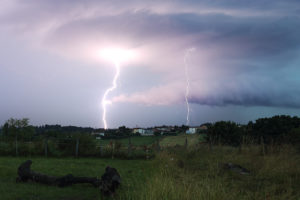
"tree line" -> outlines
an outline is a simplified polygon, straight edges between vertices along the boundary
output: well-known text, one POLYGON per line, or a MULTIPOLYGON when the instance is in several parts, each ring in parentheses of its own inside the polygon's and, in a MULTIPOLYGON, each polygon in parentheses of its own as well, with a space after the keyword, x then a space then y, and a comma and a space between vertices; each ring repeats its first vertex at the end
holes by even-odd
POLYGON ((206 136, 206 141, 212 144, 220 144, 225 145, 238 146, 243 143, 260 144, 289 144, 300 145, 300 118, 295 116, 293 117, 286 115, 278 115, 268 118, 260 118, 253 122, 251 121, 245 125, 241 125, 231 121, 220 121, 212 124, 210 123, 206 124, 208 128, 206 136))
MULTIPOLYGON (((208 128, 205 134, 206 141, 212 144, 219 144, 237 146, 243 143, 249 143, 258 144, 262 143, 267 144, 281 144, 285 143, 294 144, 300 144, 300 118, 296 116, 292 117, 287 115, 278 115, 267 118, 260 118, 254 121, 251 121, 247 124, 243 125, 230 121, 220 121, 213 123, 204 123, 208 128)), ((40 140, 44 138, 56 138, 60 139, 81 138, 88 137, 92 138, 90 133, 95 132, 100 132, 105 133, 104 139, 117 139, 131 136, 132 132, 128 127, 122 126, 117 129, 111 129, 107 130, 84 127, 53 125, 35 126, 29 125, 29 118, 17 119, 11 118, 4 123, 0 130, 1 139, 4 140, 11 141, 15 140, 24 141, 40 140)), ((180 130, 183 134, 188 127, 183 126, 179 127, 175 126, 176 130, 180 130)))

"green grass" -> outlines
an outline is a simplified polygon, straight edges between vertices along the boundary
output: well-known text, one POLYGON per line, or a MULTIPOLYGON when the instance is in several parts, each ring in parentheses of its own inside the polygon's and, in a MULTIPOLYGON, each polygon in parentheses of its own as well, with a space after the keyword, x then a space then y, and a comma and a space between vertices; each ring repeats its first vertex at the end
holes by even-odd
MULTIPOLYGON (((100 176, 103 172, 106 165, 116 167, 120 173, 123 181, 121 187, 117 192, 115 199, 129 200, 155 200, 159 199, 168 200, 193 200, 197 199, 202 200, 233 200, 237 199, 248 200, 277 200, 300 199, 300 156, 298 152, 290 146, 283 146, 275 148, 266 155, 261 155, 260 146, 245 146, 241 149, 224 146, 213 146, 211 151, 207 145, 203 145, 190 146, 187 150, 182 147, 173 148, 160 152, 155 159, 149 161, 143 160, 121 160, 80 158, 55 159, 32 158, 33 162, 32 168, 37 171, 52 175, 58 176, 71 173, 77 176, 100 176), (229 162, 238 164, 250 170, 250 175, 243 175, 230 171, 224 169, 221 164, 229 162)), ((27 200, 54 199, 62 200, 73 199, 78 200, 91 199, 101 199, 99 190, 88 185, 76 185, 64 188, 59 188, 52 186, 47 186, 34 183, 15 183, 16 172, 18 165, 27 158, 4 157, 6 158, 0 158, 0 200, 13 199, 27 200)))
POLYGON ((185 143, 186 137, 187 139, 188 145, 191 146, 197 144, 201 140, 199 139, 203 137, 198 135, 200 134, 192 134, 188 135, 184 134, 180 134, 182 135, 174 136, 167 136, 163 138, 160 142, 160 145, 164 147, 167 146, 175 146, 176 144, 179 145, 184 145, 185 143))
MULTIPOLYGON (((131 144, 137 146, 148 145, 152 144, 159 139, 158 137, 154 136, 133 136, 135 137, 131 137, 131 144)), ((125 139, 112 140, 108 139, 104 140, 97 140, 99 144, 103 145, 104 146, 108 145, 111 141, 115 141, 119 142, 124 146, 128 146, 129 140, 128 138, 123 138, 125 139)))
POLYGON ((196 148, 192 148, 185 152, 183 148, 175 149, 161 153, 156 160, 160 165, 158 175, 152 176, 146 187, 150 195, 145 195, 143 199, 171 199, 178 200, 187 199, 191 200, 195 199, 212 200, 220 200, 224 199, 229 200, 242 199, 247 200, 258 199, 271 200, 276 199, 280 200, 295 199, 300 199, 300 155, 292 148, 288 147, 282 147, 275 153, 269 154, 264 156, 260 155, 260 148, 255 146, 244 148, 240 151, 231 147, 214 147, 211 152, 207 146, 202 145, 196 148), (250 170, 250 175, 243 175, 230 171, 224 169, 221 164, 229 162, 238 164, 250 170))
MULTIPOLYGON (((118 199, 122 199, 130 194, 130 196, 135 196, 135 195, 146 180, 146 178, 153 173, 152 162, 154 161, 134 160, 129 160, 95 159, 91 159, 79 158, 81 159, 69 158, 63 159, 51 158, 47 159, 43 158, 30 158, 33 162, 32 166, 32 170, 54 176, 62 176, 71 173, 75 176, 81 176, 100 177, 104 172, 105 167, 108 165, 117 168, 122 178, 122 186, 118 191, 116 198, 118 199)), ((15 180, 17 176, 17 166, 29 158, 0 157, 0 199, 3 200, 54 200, 65 200, 69 199, 78 200, 85 200, 100 199, 100 191, 88 184, 81 184, 63 188, 53 186, 49 186, 32 183, 16 183, 15 180)))

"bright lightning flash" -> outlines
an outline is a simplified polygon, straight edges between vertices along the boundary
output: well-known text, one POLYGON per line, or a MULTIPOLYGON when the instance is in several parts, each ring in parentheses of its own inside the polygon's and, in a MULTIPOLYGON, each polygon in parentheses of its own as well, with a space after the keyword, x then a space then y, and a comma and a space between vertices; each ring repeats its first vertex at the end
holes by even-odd
POLYGON ((106 118, 106 112, 107 114, 106 106, 109 104, 111 104, 111 101, 107 100, 107 95, 111 92, 117 88, 117 81, 120 74, 120 66, 118 62, 115 62, 115 65, 116 71, 113 79, 112 86, 106 90, 104 94, 102 99, 102 103, 103 113, 102 118, 104 126, 104 129, 106 129, 108 128, 106 118))
POLYGON ((124 61, 125 61, 131 57, 132 57, 133 53, 130 51, 117 48, 109 48, 102 51, 101 52, 101 56, 104 58, 109 60, 110 61, 114 62, 115 70, 115 74, 112 82, 112 86, 106 90, 103 96, 102 101, 103 114, 102 117, 104 128, 105 129, 109 128, 108 127, 107 121, 106 118, 107 110, 107 106, 108 104, 112 104, 110 100, 107 100, 107 96, 110 95, 108 94, 117 88, 117 81, 120 75, 120 63, 124 61))
POLYGON ((187 110, 186 123, 187 127, 189 125, 190 121, 190 112, 189 97, 190 87, 190 83, 188 69, 188 60, 187 62, 188 56, 189 56, 191 52, 195 51, 195 48, 190 48, 185 51, 184 59, 185 69, 186 85, 186 89, 185 98, 187 110))

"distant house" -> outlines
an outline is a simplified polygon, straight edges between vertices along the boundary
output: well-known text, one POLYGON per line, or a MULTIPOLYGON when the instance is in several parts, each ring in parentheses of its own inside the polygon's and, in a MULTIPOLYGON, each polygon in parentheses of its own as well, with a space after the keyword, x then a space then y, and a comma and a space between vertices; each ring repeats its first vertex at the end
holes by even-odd
POLYGON ((153 136, 154 135, 154 131, 151 129, 143 129, 145 130, 143 134, 140 135, 144 136, 153 136))
POLYGON ((175 135, 176 133, 176 131, 174 127, 170 126, 164 126, 160 127, 155 127, 153 130, 155 131, 153 132, 160 133, 160 135, 175 135))
POLYGON ((145 133, 145 129, 141 128, 134 128, 132 132, 134 133, 132 134, 141 134, 141 135, 145 133))
POLYGON ((93 137, 94 135, 96 139, 100 139, 102 138, 100 137, 105 135, 105 133, 101 133, 93 132, 91 134, 93 137))
POLYGON ((209 128, 205 125, 201 125, 198 129, 198 132, 201 133, 206 133, 206 132, 208 129, 209 128))
POLYGON ((188 130, 186 130, 186 134, 192 134, 204 132, 208 129, 207 126, 203 125, 201 126, 197 126, 191 127, 190 126, 188 130))
POLYGON ((141 129, 140 131, 141 128, 134 128, 132 131, 133 135, 134 134, 140 133, 141 129))
POLYGON ((186 134, 195 134, 197 132, 197 128, 199 127, 190 127, 188 128, 190 129, 186 130, 186 134))
POLYGON ((149 136, 154 135, 154 131, 151 129, 136 128, 134 129, 133 130, 133 134, 137 134, 137 133, 141 135, 142 136, 149 136))
POLYGON ((167 127, 156 127, 156 130, 163 131, 169 131, 169 128, 167 127))

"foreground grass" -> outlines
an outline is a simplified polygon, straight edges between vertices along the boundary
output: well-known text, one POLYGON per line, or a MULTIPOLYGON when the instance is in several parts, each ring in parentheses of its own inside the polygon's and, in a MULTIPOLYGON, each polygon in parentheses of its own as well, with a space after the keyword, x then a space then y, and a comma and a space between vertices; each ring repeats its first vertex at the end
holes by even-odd
MULTIPOLYGON (((153 143, 159 139, 158 137, 154 136, 135 136, 131 137, 131 144, 136 146, 147 145, 153 144, 153 143)), ((122 138, 124 139, 110 140, 111 139, 99 140, 97 141, 98 143, 104 146, 108 145, 111 141, 116 141, 120 143, 124 146, 128 146, 129 142, 129 139, 127 138, 122 138)))
MULTIPOLYGON (((33 162, 32 166, 32 170, 54 176, 62 176, 71 173, 76 176, 81 176, 100 177, 104 172, 105 167, 108 165, 117 168, 122 178, 122 186, 118 191, 116 199, 125 199, 122 197, 128 197, 130 192, 131 197, 137 196, 137 193, 142 185, 146 181, 146 177, 151 175, 153 171, 152 165, 152 161, 129 160, 93 159, 88 159, 82 158, 78 159, 72 158, 63 159, 51 158, 47 159, 43 158, 30 158, 33 162)), ((17 169, 20 164, 29 158, 0 157, 0 200, 54 200, 85 200, 100 199, 100 191, 88 184, 81 184, 63 188, 53 186, 49 186, 32 183, 16 183, 15 179, 17 175, 17 169)))
POLYGON ((204 199, 219 200, 224 199, 229 200, 242 199, 246 200, 255 199, 261 199, 270 200, 276 199, 280 200, 295 199, 300 199, 300 157, 291 147, 282 147, 280 151, 269 155, 261 156, 259 147, 244 148, 241 152, 237 149, 226 147, 216 147, 210 152, 206 146, 199 146, 201 147, 191 149, 186 152, 182 149, 171 150, 161 153, 157 159, 160 164, 158 175, 152 176, 146 187, 146 191, 152 191, 143 196, 141 199, 172 199, 176 200, 189 199, 204 199), (221 164, 231 162, 245 167, 251 171, 250 175, 241 175, 235 172, 224 169, 221 164))
POLYGON ((199 134, 190 134, 192 135, 180 134, 182 135, 173 136, 169 136, 165 137, 160 141, 160 145, 164 147, 170 146, 181 145, 183 146, 185 143, 187 137, 187 139, 188 146, 193 146, 199 143, 200 139, 202 139, 202 134, 200 137, 199 134))
MULTIPOLYGON (((183 148, 171 148, 160 153, 152 161, 138 160, 84 159, 86 158, 75 159, 71 158, 65 159, 49 159, 33 158, 33 170, 57 176, 72 173, 77 176, 100 176, 103 172, 106 165, 116 167, 120 173, 123 181, 122 186, 117 192, 115 199, 150 200, 155 199, 193 200, 197 199, 202 200, 230 200, 241 199, 245 200, 256 199, 269 200, 278 199, 300 199, 300 156, 294 149, 289 146, 278 148, 276 152, 261 156, 259 147, 254 146, 250 147, 245 147, 240 150, 231 147, 221 146, 215 147, 211 150, 205 145, 191 147, 187 150, 183 148), (229 162, 238 164, 250 170, 250 175, 243 175, 230 171, 225 170, 221 164, 229 162)), ((5 158, 0 158, 0 199, 20 199, 24 200, 31 199, 59 199, 63 200, 70 199, 80 200, 89 199, 101 199, 100 194, 98 190, 88 185, 77 185, 64 188, 60 188, 32 183, 23 184, 23 183, 16 184, 15 181, 17 166, 26 159, 7 157, 5 158)))

